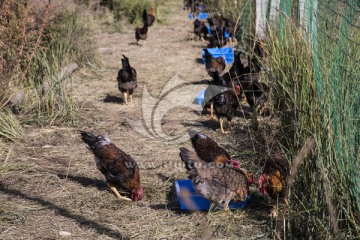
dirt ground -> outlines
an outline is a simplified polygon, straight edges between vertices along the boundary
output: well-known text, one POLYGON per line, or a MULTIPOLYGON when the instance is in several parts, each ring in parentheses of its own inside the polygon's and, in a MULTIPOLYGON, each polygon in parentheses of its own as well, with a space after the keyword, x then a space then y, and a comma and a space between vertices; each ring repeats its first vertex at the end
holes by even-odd
MULTIPOLYGON (((82 109, 77 128, 65 127, 47 127, 25 126, 26 137, 16 144, 6 146, 8 154, 2 164, 0 180, 0 239, 166 239, 265 239, 269 237, 271 225, 267 198, 259 195, 255 185, 251 187, 252 198, 247 209, 234 211, 230 214, 221 211, 203 212, 180 212, 174 190, 174 180, 186 178, 185 170, 168 163, 180 163, 179 148, 183 146, 191 148, 190 141, 176 143, 158 138, 152 139, 144 136, 133 129, 127 119, 144 120, 143 95, 144 86, 155 100, 159 97, 167 82, 176 75, 184 81, 193 82, 209 79, 203 65, 197 61, 201 56, 201 50, 207 44, 191 40, 192 23, 182 9, 182 1, 170 2, 173 12, 165 25, 156 25, 152 28, 145 46, 136 45, 132 26, 122 27, 121 33, 113 31, 108 27, 100 28, 96 36, 104 66, 96 71, 80 70, 73 81, 73 95, 82 109), (107 186, 101 173, 96 169, 93 156, 81 140, 78 133, 79 129, 92 131, 97 134, 106 132, 113 143, 128 153, 139 163, 144 191, 143 201, 129 203, 117 199, 107 186), (134 94, 134 102, 129 106, 123 105, 122 96, 118 90, 116 77, 121 64, 122 53, 129 57, 131 65, 136 68, 138 75, 138 87, 134 94)), ((199 121, 205 127, 203 132, 213 138, 247 169, 252 170, 257 177, 262 167, 262 162, 268 148, 254 129, 250 113, 240 111, 234 120, 235 128, 230 134, 222 135, 215 120, 210 120, 208 114, 199 115, 199 107, 173 106, 160 121, 161 128, 166 136, 182 136, 199 121)), ((181 101, 190 89, 186 88, 177 95, 175 102, 181 101)), ((191 85, 194 91, 198 91, 199 85, 191 85)), ((145 108, 151 106, 149 99, 145 108)))

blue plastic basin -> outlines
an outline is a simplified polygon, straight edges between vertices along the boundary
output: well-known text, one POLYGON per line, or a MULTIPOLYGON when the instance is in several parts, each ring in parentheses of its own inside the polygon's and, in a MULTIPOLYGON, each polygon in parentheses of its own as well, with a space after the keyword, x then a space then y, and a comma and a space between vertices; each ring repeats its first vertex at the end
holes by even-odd
POLYGON ((204 12, 200 12, 197 17, 199 19, 207 19, 208 17, 208 13, 204 12))
MULTIPOLYGON (((215 58, 221 56, 223 57, 227 65, 228 64, 232 64, 234 60, 234 52, 233 48, 229 47, 224 47, 226 48, 207 48, 207 49, 211 55, 215 58)), ((205 54, 204 50, 202 50, 202 56, 203 62, 205 65, 205 60, 204 56, 205 54)))
POLYGON ((205 89, 202 89, 198 94, 195 99, 195 101, 198 105, 202 106, 202 104, 204 100, 205 89))
MULTIPOLYGON (((209 210, 210 206, 211 206, 211 202, 203 197, 197 193, 193 186, 192 180, 176 180, 175 185, 177 197, 180 207, 181 210, 209 210)), ((247 199, 245 201, 241 202, 230 202, 229 204, 229 208, 232 209, 243 209, 247 207, 248 202, 250 199, 250 194, 247 199)))

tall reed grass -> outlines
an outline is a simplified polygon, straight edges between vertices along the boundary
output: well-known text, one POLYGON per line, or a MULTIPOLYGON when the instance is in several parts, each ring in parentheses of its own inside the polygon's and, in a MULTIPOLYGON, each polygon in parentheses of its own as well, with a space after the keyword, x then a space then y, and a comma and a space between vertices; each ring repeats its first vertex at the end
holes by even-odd
MULTIPOLYGON (((287 150, 290 156, 294 156, 307 138, 312 135, 316 142, 316 149, 300 168, 290 195, 290 204, 294 213, 289 216, 288 227, 292 238, 317 239, 328 239, 336 236, 342 238, 354 238, 359 232, 359 195, 354 194, 359 185, 353 184, 359 181, 359 148, 355 138, 359 136, 358 119, 358 111, 354 108, 359 106, 359 87, 349 75, 351 73, 359 74, 359 69, 354 62, 355 54, 348 54, 342 58, 342 62, 336 61, 323 53, 320 48, 318 53, 314 53, 312 46, 301 30, 287 22, 281 33, 277 30, 270 31, 267 44, 269 52, 269 59, 272 71, 271 80, 274 84, 273 99, 275 109, 282 112, 281 123, 283 136, 281 142, 287 150), (316 61, 316 54, 323 58, 319 65, 316 61), (332 81, 333 75, 340 74, 337 82, 332 81), (338 65, 334 65, 335 61, 338 65)), ((329 46, 332 51, 336 51, 336 44, 329 46)), ((354 51, 353 46, 349 46, 349 51, 354 51)))

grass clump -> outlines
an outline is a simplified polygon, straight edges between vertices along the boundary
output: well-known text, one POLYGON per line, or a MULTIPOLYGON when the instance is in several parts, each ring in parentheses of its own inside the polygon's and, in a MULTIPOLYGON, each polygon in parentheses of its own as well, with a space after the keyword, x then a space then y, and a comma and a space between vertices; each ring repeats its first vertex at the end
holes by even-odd
POLYGON ((0 53, 0 84, 3 86, 0 91, 0 110, 8 105, 14 96, 24 96, 17 104, 19 117, 44 124, 63 123, 75 123, 78 108, 76 103, 71 97, 71 74, 65 76, 61 74, 69 64, 76 64, 80 67, 92 66, 100 63, 95 51, 96 45, 93 35, 93 16, 91 6, 84 4, 78 4, 72 0, 67 0, 61 3, 51 1, 39 0, 32 1, 28 3, 22 1, 6 0, 1 3, 0 24, 0 45, 4 48, 0 53))
POLYGON ((23 130, 19 122, 14 114, 7 108, 3 108, 0 112, 0 137, 4 138, 10 141, 15 142, 21 137, 23 136, 23 130))

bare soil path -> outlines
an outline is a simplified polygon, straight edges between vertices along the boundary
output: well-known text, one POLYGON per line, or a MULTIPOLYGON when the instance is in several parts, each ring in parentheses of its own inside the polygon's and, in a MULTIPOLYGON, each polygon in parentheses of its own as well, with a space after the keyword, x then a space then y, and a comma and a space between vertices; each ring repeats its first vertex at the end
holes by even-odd
MULTIPOLYGON (((269 228, 268 208, 260 202, 266 201, 256 194, 256 186, 251 188, 255 195, 248 209, 231 214, 220 212, 181 212, 178 208, 173 188, 173 180, 186 178, 185 170, 167 163, 179 163, 178 150, 181 146, 191 147, 189 140, 179 144, 144 137, 132 128, 126 118, 141 120, 145 117, 142 112, 142 95, 145 85, 150 95, 155 98, 159 96, 168 80, 177 74, 180 79, 190 82, 209 79, 202 64, 197 63, 196 59, 201 57, 201 49, 207 44, 191 40, 192 23, 182 9, 182 1, 170 1, 173 12, 166 25, 156 25, 152 28, 145 46, 132 44, 135 40, 133 27, 123 27, 121 32, 113 32, 108 28, 99 29, 96 37, 99 43, 99 49, 104 65, 93 73, 82 69, 75 78, 73 83, 74 97, 80 104, 82 111, 77 128, 26 126, 26 137, 19 143, 12 145, 0 176, 0 239, 167 239, 267 239, 269 228), (104 178, 95 167, 93 157, 79 138, 78 129, 90 130, 97 134, 106 132, 114 143, 128 153, 140 164, 144 195, 143 201, 134 203, 124 202, 116 199, 105 183, 104 178), (134 95, 134 103, 129 106, 122 105, 122 97, 117 88, 116 76, 121 64, 122 53, 129 57, 131 65, 137 69, 139 86, 134 95)), ((241 114, 235 119, 236 127, 232 134, 224 136, 220 134, 217 122, 209 120, 208 115, 200 115, 193 109, 175 106, 161 119, 161 126, 166 136, 176 136, 184 134, 192 126, 183 122, 201 122, 205 127, 204 132, 229 151, 234 158, 240 159, 243 167, 259 172, 260 160, 263 150, 250 127, 250 120, 245 118, 241 114)), ((187 88, 177 97, 179 102, 186 95, 187 88)), ((194 90, 198 91, 198 86, 193 85, 194 90)))

